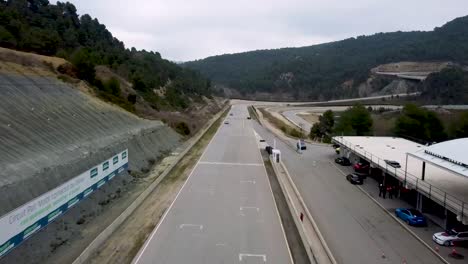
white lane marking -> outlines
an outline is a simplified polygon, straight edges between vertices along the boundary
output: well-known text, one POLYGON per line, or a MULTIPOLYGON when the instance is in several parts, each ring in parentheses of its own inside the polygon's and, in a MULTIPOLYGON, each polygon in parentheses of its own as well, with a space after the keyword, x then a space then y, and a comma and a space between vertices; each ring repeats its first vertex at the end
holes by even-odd
POLYGON ((257 207, 249 207, 251 206, 242 207, 241 205, 240 210, 240 214, 241 216, 245 216, 244 211, 244 209, 256 210, 258 212, 261 210, 257 207))
MULTIPOLYGON (((270 189, 273 200, 274 205, 276 210, 278 219, 280 224, 284 239, 289 255, 290 259, 290 263, 293 264, 294 262, 291 251, 291 249, 286 236, 285 231, 280 215, 273 192, 267 171, 267 170, 264 163, 262 163, 264 170, 266 178, 268 182, 269 189, 270 189)), ((263 160, 262 153, 261 155, 260 148, 257 153, 259 154, 261 159, 263 160)), ((256 129, 252 129, 255 137, 255 135, 259 136, 259 134, 254 130, 256 129)))
POLYGON ((217 243, 216 246, 226 246, 226 244, 224 243, 217 243))
POLYGON ((179 227, 179 229, 181 229, 185 227, 197 227, 201 230, 203 230, 203 225, 193 224, 181 224, 179 227))
POLYGON ((254 209, 258 212, 261 210, 257 207, 249 207, 251 206, 242 207, 241 205, 240 210, 241 211, 243 211, 245 209, 254 209))
POLYGON ((162 223, 166 217, 184 188, 198 166, 198 165, 200 161, 205 155, 205 154, 209 148, 214 139, 222 128, 222 125, 220 125, 208 144, 205 148, 202 154, 199 158, 188 177, 174 199, 169 207, 165 212, 163 216, 158 223, 156 227, 153 231, 150 236, 145 242, 144 246, 140 250, 138 255, 135 260, 136 261, 132 261, 132 263, 138 263, 142 256, 144 251, 145 251, 151 241, 162 223))
POLYGON ((267 255, 261 254, 250 254, 242 253, 240 254, 239 255, 239 262, 242 262, 243 258, 246 257, 253 257, 262 258, 265 263, 267 261, 266 256, 267 255))
POLYGON ((199 164, 214 165, 225 165, 242 166, 261 166, 264 164, 260 163, 238 163, 220 162, 199 162, 199 164))
POLYGON ((256 181, 254 180, 241 180, 240 183, 245 183, 256 184, 256 181))

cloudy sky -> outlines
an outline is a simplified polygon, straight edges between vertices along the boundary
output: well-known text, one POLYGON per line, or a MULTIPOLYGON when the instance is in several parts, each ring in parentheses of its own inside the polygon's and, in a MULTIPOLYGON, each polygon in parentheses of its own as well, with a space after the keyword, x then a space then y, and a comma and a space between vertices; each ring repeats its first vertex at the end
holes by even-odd
POLYGON ((468 0, 131 0, 70 0, 77 7, 79 15, 87 13, 96 18, 129 47, 157 51, 165 58, 176 61, 185 61, 199 59, 215 55, 261 49, 304 46, 337 40, 360 35, 367 35, 380 32, 420 30, 431 30, 457 17, 468 15, 468 0))

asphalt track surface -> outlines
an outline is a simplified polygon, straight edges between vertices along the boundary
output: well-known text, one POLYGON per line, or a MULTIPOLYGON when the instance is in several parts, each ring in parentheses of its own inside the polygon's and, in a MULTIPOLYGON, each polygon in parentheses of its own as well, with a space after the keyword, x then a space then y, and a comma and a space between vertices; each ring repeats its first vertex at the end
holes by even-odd
POLYGON ((248 112, 246 106, 233 106, 231 110, 232 116, 228 115, 226 119, 230 124, 222 124, 209 144, 173 203, 168 209, 160 222, 135 258, 133 263, 159 263, 163 264, 176 263, 252 263, 292 263, 290 254, 263 162, 254 133, 251 120, 247 120, 248 112))
MULTIPOLYGON (((282 151, 282 159, 313 217, 338 263, 366 264, 383 263, 443 263, 361 191, 355 186, 351 185, 339 171, 332 162, 335 156, 334 151, 330 146, 315 145, 307 144, 308 149, 299 155, 295 150, 276 138, 276 147, 282 151)), ((256 123, 253 128, 272 146, 274 135, 256 123)))

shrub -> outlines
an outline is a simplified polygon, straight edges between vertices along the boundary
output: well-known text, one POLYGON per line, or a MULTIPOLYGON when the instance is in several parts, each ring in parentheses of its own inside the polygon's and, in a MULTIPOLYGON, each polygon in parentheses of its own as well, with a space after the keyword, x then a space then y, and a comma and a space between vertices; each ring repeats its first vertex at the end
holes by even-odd
POLYGON ((191 132, 189 127, 188 126, 185 122, 179 122, 175 127, 175 129, 179 134, 187 136, 188 134, 189 136, 191 132))

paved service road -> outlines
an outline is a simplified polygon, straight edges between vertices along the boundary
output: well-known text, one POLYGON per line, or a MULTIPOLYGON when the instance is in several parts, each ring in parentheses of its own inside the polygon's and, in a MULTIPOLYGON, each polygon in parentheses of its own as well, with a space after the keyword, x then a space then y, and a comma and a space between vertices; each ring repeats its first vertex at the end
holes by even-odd
POLYGON ((156 263, 160 264, 187 263, 195 264, 214 263, 292 263, 284 232, 282 228, 270 186, 252 127, 252 121, 246 119, 248 112, 246 106, 233 106, 231 111, 233 115, 226 118, 229 124, 222 124, 169 209, 135 258, 133 263, 156 263))
MULTIPOLYGON (((355 186, 350 185, 345 178, 330 161, 334 159, 334 150, 329 146, 313 145, 309 144, 303 154, 298 154, 280 140, 276 140, 276 144, 282 153, 282 158, 317 225, 334 255, 338 263, 406 263, 441 263, 441 261, 363 193, 355 186)), ((256 123, 254 129, 272 145, 274 136, 268 131, 256 123)))

